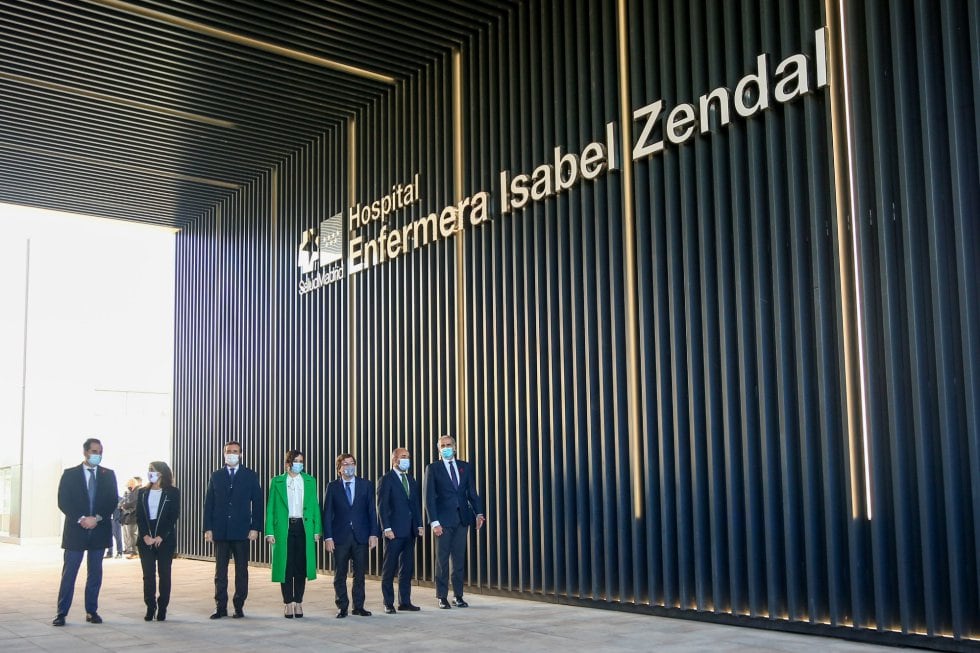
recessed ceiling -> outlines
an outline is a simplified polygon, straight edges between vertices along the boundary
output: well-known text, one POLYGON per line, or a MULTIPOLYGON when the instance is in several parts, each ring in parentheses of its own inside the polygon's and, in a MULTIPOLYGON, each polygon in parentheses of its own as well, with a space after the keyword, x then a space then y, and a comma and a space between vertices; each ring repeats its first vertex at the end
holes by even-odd
POLYGON ((514 7, 511 1, 432 0, 388 2, 306 2, 138 0, 4 0, 0 5, 0 202, 181 227, 324 131, 336 128, 354 111, 514 7))

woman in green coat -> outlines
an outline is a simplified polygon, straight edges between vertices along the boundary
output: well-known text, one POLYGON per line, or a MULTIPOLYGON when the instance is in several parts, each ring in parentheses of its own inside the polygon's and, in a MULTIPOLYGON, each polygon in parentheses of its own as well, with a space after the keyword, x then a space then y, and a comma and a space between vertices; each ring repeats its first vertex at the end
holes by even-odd
POLYGON ((271 478, 265 523, 266 539, 272 546, 272 581, 281 583, 285 618, 303 617, 302 604, 306 580, 315 580, 317 561, 316 554, 322 530, 316 480, 311 476, 303 472, 305 457, 301 450, 289 450, 284 461, 287 473, 271 478))

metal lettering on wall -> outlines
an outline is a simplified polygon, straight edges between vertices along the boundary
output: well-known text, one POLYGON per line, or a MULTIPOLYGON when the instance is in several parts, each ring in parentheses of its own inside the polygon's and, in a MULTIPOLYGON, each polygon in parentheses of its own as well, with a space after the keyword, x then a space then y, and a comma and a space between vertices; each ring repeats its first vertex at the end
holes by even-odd
MULTIPOLYGON (((748 118, 776 103, 786 103, 827 86, 826 27, 814 32, 815 81, 811 81, 810 60, 803 54, 793 54, 779 62, 770 80, 769 56, 763 53, 756 58, 757 68, 737 81, 733 94, 724 86, 699 96, 697 106, 683 102, 664 114, 664 100, 657 100, 632 111, 634 120, 642 126, 631 153, 633 162, 665 152, 665 140, 673 146, 684 145, 695 133, 706 134, 731 123, 732 107, 739 117, 748 118)), ((358 203, 347 210, 348 234, 347 274, 352 275, 410 253, 419 248, 459 233, 468 226, 477 227, 494 217, 489 213, 493 194, 484 189, 458 202, 401 225, 389 226, 389 218, 423 200, 419 191, 420 173, 416 172, 411 182, 394 184, 387 195, 364 204, 358 203), (361 229, 378 221, 382 223, 377 236, 368 238, 359 233, 361 229)), ((605 140, 588 143, 578 154, 555 147, 553 161, 539 165, 530 173, 513 174, 507 169, 498 173, 499 213, 503 215, 567 191, 581 181, 591 181, 620 167, 617 151, 617 123, 613 121, 605 125, 605 140)), ((317 262, 321 268, 341 260, 340 213, 321 223, 319 230, 307 229, 301 236, 298 265, 303 274, 311 273, 317 262), (323 243, 330 241, 329 253, 323 243)), ((328 270, 302 278, 299 283, 300 296, 344 278, 344 266, 338 265, 328 270)))

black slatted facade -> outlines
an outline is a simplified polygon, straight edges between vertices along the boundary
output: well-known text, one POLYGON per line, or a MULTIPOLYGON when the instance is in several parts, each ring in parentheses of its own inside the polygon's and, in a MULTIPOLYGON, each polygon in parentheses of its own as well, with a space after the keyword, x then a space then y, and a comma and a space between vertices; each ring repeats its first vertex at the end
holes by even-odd
MULTIPOLYGON (((350 449, 367 477, 379 478, 395 445, 410 447, 419 476, 439 433, 457 433, 488 505, 488 528, 472 536, 468 582, 474 591, 946 649, 968 649, 980 642, 980 447, 977 418, 977 233, 980 214, 978 8, 969 1, 853 3, 782 0, 721 2, 520 2, 474 21, 472 30, 391 87, 179 232, 174 462, 187 497, 186 524, 199 520, 204 484, 226 438, 242 439, 246 459, 265 479, 278 472, 285 448, 301 447, 322 488, 334 474, 333 458, 350 449), (348 208, 382 197, 419 174, 421 201, 356 231, 367 241, 486 190, 491 219, 300 296, 297 256, 301 232, 340 212, 348 233, 348 208), (766 53, 771 86, 777 63, 805 54, 810 92, 747 118, 711 113, 708 132, 634 161, 622 143, 623 115, 662 99, 664 116, 653 138, 664 138, 667 112, 757 71, 757 57, 766 53), (500 173, 521 174, 596 141, 612 148, 618 168, 506 213, 500 173), (816 87, 817 30, 826 26, 830 80, 816 87), (866 411, 852 410, 863 382, 866 411)), ((418 552, 420 582, 431 583, 433 551, 429 535, 418 552)), ((185 555, 208 556, 195 527, 181 533, 185 555)), ((631 120, 631 143, 640 137, 646 119, 631 120)))

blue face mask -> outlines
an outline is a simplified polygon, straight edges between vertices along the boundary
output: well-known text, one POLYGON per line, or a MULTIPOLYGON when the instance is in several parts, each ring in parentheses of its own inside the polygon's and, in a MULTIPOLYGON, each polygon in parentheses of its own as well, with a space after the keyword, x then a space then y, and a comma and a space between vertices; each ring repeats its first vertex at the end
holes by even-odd
POLYGON ((342 467, 342 473, 345 477, 349 478, 353 478, 356 472, 356 466, 350 465, 342 467))
POLYGON ((454 450, 452 447, 443 447, 441 450, 441 454, 444 459, 449 460, 453 458, 454 450))
POLYGON ((304 468, 304 464, 301 462, 293 462, 291 465, 292 472, 297 474, 302 472, 304 468))
POLYGON ((398 468, 402 471, 406 471, 410 468, 411 464, 410 459, 399 459, 398 464, 398 468))
POLYGON ((94 467, 100 465, 102 457, 100 454, 90 454, 88 457, 88 464, 94 467))

